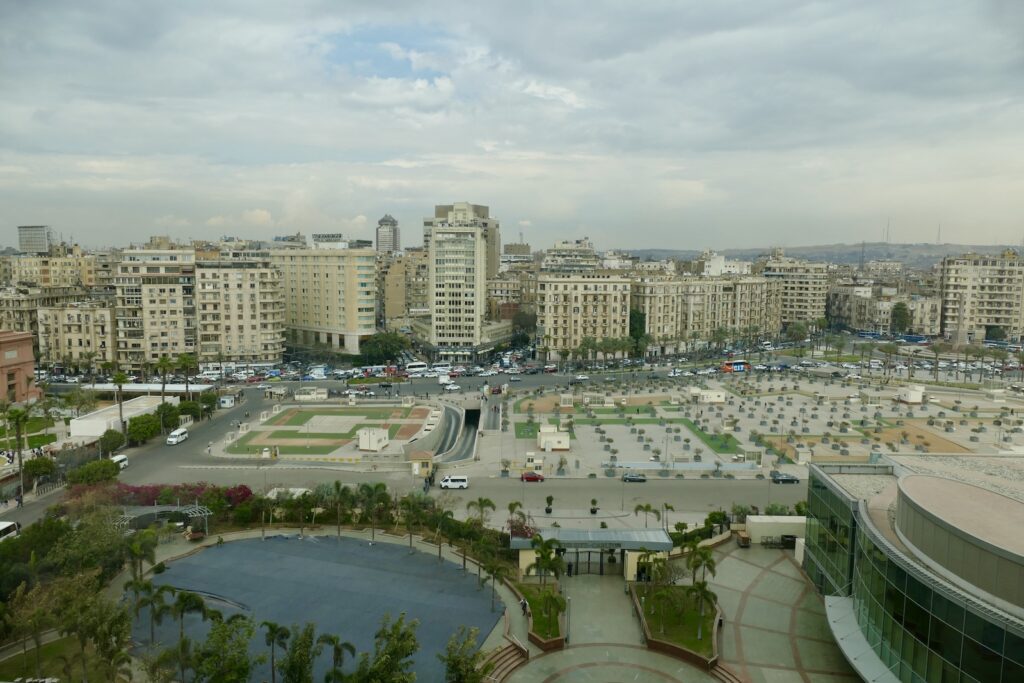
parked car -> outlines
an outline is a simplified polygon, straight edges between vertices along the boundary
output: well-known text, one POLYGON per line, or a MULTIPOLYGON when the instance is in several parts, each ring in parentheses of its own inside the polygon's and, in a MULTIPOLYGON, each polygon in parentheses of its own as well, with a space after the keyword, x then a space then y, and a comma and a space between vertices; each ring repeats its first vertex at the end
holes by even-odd
POLYGON ((797 484, 801 481, 799 478, 793 475, 773 470, 770 474, 770 476, 772 483, 781 484, 797 484))
POLYGON ((589 377, 584 374, 580 374, 575 376, 575 380, 578 382, 589 381, 589 377))
POLYGON ((637 483, 642 483, 646 482, 647 478, 644 474, 634 473, 627 473, 622 476, 622 482, 637 483))
POLYGON ((453 383, 448 383, 443 385, 444 391, 449 392, 455 392, 461 390, 460 386, 453 383))
POLYGON ((534 471, 527 471, 522 473, 520 479, 524 482, 543 482, 545 478, 541 473, 534 471))

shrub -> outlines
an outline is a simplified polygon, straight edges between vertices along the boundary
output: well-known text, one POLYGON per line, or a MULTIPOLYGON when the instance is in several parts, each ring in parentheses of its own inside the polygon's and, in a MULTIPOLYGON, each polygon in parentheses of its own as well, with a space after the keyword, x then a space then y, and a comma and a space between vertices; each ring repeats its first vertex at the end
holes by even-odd
POLYGON ((109 429, 102 434, 99 440, 99 446, 102 452, 106 454, 112 453, 123 446, 125 442, 125 438, 121 431, 109 429))
POLYGON ((80 484, 94 484, 114 480, 117 476, 120 469, 118 465, 107 459, 101 459, 89 463, 69 472, 67 477, 69 484, 75 485, 80 484))
POLYGON ((152 566, 152 574, 161 574, 165 572, 167 568, 166 564, 162 561, 152 566))
POLYGON ((158 418, 154 415, 140 415, 129 420, 127 431, 128 438, 131 443, 136 445, 144 443, 154 436, 160 433, 160 423, 158 418))

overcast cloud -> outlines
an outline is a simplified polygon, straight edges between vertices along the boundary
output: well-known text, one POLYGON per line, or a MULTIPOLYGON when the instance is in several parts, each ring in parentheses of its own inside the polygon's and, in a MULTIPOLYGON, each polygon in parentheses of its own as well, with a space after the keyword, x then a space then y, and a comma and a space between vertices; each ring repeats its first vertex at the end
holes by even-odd
POLYGON ((878 239, 889 220, 894 241, 934 241, 940 222, 944 242, 1019 242, 1024 235, 1024 4, 1014 0, 889 2, 442 2, 75 2, 0 3, 0 224, 3 244, 16 243, 14 225, 43 223, 87 246, 121 244, 158 233, 185 238, 333 231, 370 239, 378 218, 388 212, 399 220, 407 247, 420 242, 422 220, 435 204, 464 200, 488 205, 502 222, 506 242, 520 231, 537 248, 561 238, 591 236, 601 248, 694 248, 814 244, 878 239))

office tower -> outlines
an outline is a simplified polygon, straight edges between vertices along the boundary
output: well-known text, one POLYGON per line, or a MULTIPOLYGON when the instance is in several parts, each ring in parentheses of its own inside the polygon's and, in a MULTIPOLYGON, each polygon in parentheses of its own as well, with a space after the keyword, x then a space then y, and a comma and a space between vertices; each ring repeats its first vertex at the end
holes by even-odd
POLYGON ((378 221, 378 226, 376 230, 376 249, 378 253, 385 254, 389 254, 401 250, 400 231, 397 220, 388 213, 378 221))
POLYGON ((49 226, 18 226, 19 240, 19 250, 28 254, 48 254, 52 243, 52 232, 49 226))
POLYGON ((480 228, 486 245, 486 269, 485 278, 493 278, 499 271, 501 247, 500 238, 500 222, 489 215, 489 207, 462 202, 449 205, 436 205, 433 217, 424 218, 424 247, 429 249, 435 227, 442 226, 458 227, 463 226, 471 226, 480 228))

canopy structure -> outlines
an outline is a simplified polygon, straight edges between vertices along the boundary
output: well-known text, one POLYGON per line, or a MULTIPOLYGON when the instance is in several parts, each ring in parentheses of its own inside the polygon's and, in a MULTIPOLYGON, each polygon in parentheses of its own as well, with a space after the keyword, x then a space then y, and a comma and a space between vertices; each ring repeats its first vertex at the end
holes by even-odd
MULTIPOLYGON (((674 547, 670 535, 663 529, 572 529, 554 527, 537 530, 543 540, 555 539, 563 548, 572 549, 602 550, 609 549, 663 551, 669 551, 674 547)), ((530 538, 514 537, 510 541, 510 548, 516 550, 532 549, 530 538)))
POLYGON ((115 527, 119 529, 128 529, 133 521, 137 518, 148 515, 153 515, 158 518, 172 514, 183 514, 191 519, 202 518, 204 527, 204 531, 208 531, 208 518, 213 514, 210 509, 197 502, 183 505, 126 506, 122 508, 122 514, 114 520, 115 527))

